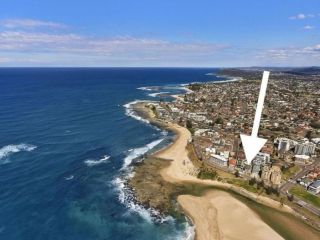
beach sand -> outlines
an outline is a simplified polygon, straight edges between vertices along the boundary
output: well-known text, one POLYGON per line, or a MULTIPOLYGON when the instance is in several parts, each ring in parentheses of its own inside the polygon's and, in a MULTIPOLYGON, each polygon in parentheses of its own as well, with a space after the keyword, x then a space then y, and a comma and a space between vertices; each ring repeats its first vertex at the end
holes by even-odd
POLYGON ((186 146, 191 138, 191 134, 187 129, 176 124, 165 122, 156 118, 150 108, 145 106, 145 104, 137 104, 136 110, 142 111, 151 123, 170 130, 175 133, 175 139, 173 143, 164 149, 150 156, 159 159, 170 160, 166 167, 161 168, 160 173, 161 177, 167 182, 177 185, 182 184, 199 184, 202 186, 212 186, 227 190, 225 191, 215 189, 207 190, 205 194, 199 197, 187 194, 179 195, 177 198, 178 203, 189 218, 192 219, 195 226, 196 236, 196 240, 217 239, 283 239, 274 229, 279 229, 278 225, 276 226, 272 223, 270 226, 252 209, 229 193, 229 191, 234 192, 246 198, 280 211, 273 213, 279 217, 274 217, 274 221, 281 221, 281 227, 285 223, 287 229, 295 234, 288 234, 280 230, 286 236, 290 235, 289 239, 295 239, 295 236, 299 236, 298 240, 308 235, 308 239, 318 239, 318 233, 306 228, 307 226, 293 220, 294 216, 281 215, 280 212, 295 214, 294 211, 287 205, 282 206, 279 202, 264 196, 259 196, 240 187, 218 181, 197 179, 198 170, 189 158, 186 146), (271 225, 275 227, 273 230, 271 225))
MULTIPOLYGON (((219 239, 281 239, 283 238, 259 218, 260 217, 244 204, 227 193, 219 190, 212 190, 207 192, 204 196, 198 197, 187 195, 179 195, 178 202, 186 213, 193 221, 196 227, 196 240, 219 239)), ((210 180, 201 180, 196 177, 197 171, 190 160, 186 148, 188 141, 191 137, 190 132, 185 128, 175 124, 169 124, 168 127, 176 133, 176 139, 169 147, 153 155, 158 158, 173 160, 169 166, 161 171, 161 175, 166 181, 173 182, 188 182, 205 184, 229 188, 233 188, 238 192, 243 190, 228 184, 210 180)), ((261 198, 260 202, 273 207, 279 208, 279 203, 271 199, 265 199, 261 198)), ((256 201, 258 197, 250 193, 245 193, 256 201)))
POLYGON ((181 195, 178 197, 178 201, 186 213, 190 216, 196 227, 196 239, 202 240, 225 239, 237 239, 274 240, 283 239, 282 237, 260 219, 260 217, 256 214, 242 202, 236 199, 226 192, 216 190, 209 192, 203 196, 199 197, 188 195, 181 195))

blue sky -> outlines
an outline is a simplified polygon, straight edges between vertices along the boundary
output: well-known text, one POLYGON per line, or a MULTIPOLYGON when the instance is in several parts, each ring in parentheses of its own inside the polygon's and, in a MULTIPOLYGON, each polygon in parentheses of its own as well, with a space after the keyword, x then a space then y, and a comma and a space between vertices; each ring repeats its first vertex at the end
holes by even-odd
POLYGON ((89 1, 69 0, 0 0, 0 66, 100 66, 113 67, 117 66, 184 67, 259 66, 297 66, 320 65, 320 0, 174 0, 93 0, 89 1))

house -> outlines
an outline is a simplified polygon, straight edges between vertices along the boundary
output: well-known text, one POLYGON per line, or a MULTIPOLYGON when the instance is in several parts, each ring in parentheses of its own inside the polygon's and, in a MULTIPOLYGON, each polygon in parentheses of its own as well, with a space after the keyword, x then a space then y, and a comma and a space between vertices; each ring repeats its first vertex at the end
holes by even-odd
POLYGON ((320 180, 318 180, 314 181, 308 188, 308 191, 313 194, 318 194, 320 191, 320 180))
POLYGON ((229 168, 234 169, 235 168, 237 164, 237 160, 233 158, 230 158, 228 162, 229 168))
POLYGON ((307 164, 309 161, 310 157, 306 155, 295 155, 295 163, 298 164, 307 164))

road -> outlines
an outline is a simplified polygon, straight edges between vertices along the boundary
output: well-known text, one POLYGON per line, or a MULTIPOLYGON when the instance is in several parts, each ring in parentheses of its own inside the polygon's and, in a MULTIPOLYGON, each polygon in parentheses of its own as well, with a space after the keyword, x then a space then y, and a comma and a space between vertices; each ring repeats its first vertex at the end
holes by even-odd
MULTIPOLYGON (((296 180, 306 175, 309 171, 318 166, 320 166, 320 159, 316 159, 315 162, 310 165, 305 166, 301 166, 301 170, 294 176, 290 179, 292 179, 290 182, 288 181, 280 187, 280 193, 287 196, 289 191, 295 184, 296 180)), ((306 209, 315 214, 319 216, 320 216, 320 209, 308 203, 306 203, 302 206, 299 203, 299 206, 306 208, 306 209)), ((301 201, 305 202, 304 200, 294 196, 294 198, 293 203, 294 201, 297 205, 299 201, 301 201)))

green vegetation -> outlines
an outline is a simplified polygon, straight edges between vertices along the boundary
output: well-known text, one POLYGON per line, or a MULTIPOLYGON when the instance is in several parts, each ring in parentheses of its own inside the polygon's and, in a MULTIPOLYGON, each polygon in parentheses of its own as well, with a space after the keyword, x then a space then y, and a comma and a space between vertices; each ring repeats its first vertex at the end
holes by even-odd
POLYGON ((216 124, 223 124, 223 119, 221 117, 217 117, 219 118, 216 118, 215 123, 216 124))
POLYGON ((193 126, 191 120, 188 119, 186 122, 186 127, 190 132, 193 136, 194 132, 193 126))
POLYGON ((191 89, 193 91, 199 91, 201 87, 201 84, 200 84, 194 83, 196 84, 191 84, 189 85, 189 89, 191 89))
POLYGON ((284 180, 287 180, 296 174, 300 169, 300 167, 296 165, 293 166, 288 168, 284 168, 280 169, 282 170, 282 176, 284 180))
POLYGON ((302 199, 303 200, 319 208, 320 206, 320 197, 314 195, 308 192, 301 186, 294 186, 288 191, 292 194, 297 197, 302 199))
POLYGON ((258 193, 258 189, 250 182, 250 183, 249 185, 249 181, 242 179, 229 179, 228 178, 227 183, 232 184, 236 186, 241 187, 247 190, 248 191, 255 193, 258 193))
POLYGON ((202 171, 201 169, 197 176, 200 179, 210 179, 212 180, 217 179, 218 175, 216 171, 206 171, 202 169, 202 171))
POLYGON ((153 105, 152 104, 151 109, 152 111, 155 116, 157 116, 157 111, 155 106, 153 105))
POLYGON ((252 178, 248 181, 248 180, 241 179, 235 178, 237 179, 228 179, 227 182, 236 186, 241 187, 253 193, 257 193, 259 195, 264 193, 268 195, 274 195, 276 198, 279 197, 280 193, 278 189, 273 187, 264 185, 265 184, 261 181, 257 181, 256 179, 252 178))

